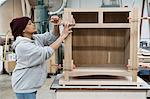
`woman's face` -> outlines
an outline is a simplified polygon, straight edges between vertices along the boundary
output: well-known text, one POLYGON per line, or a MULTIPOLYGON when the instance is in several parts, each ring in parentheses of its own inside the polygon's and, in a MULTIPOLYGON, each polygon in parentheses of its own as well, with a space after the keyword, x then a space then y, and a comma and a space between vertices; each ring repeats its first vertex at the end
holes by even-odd
POLYGON ((35 26, 34 23, 33 24, 31 20, 29 20, 27 25, 25 29, 24 30, 25 33, 32 34, 36 32, 37 31, 35 26))

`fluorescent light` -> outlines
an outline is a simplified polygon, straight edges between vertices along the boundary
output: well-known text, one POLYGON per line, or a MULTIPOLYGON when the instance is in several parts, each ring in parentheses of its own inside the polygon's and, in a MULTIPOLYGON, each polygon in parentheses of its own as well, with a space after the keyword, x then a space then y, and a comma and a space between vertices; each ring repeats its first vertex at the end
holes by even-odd
POLYGON ((5 3, 6 0, 0 0, 0 6, 4 3, 5 3))

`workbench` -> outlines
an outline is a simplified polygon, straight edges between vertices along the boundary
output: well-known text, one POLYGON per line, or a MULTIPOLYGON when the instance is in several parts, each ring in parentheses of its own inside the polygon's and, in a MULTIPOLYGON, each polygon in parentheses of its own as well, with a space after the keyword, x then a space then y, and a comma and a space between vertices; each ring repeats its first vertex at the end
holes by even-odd
POLYGON ((57 76, 53 82, 50 88, 51 90, 55 90, 56 99, 101 99, 99 98, 106 99, 147 99, 147 93, 150 88, 150 86, 144 81, 141 78, 137 77, 138 81, 142 84, 139 86, 131 86, 133 85, 119 86, 116 85, 112 86, 91 86, 85 85, 87 86, 81 85, 66 85, 68 86, 59 85, 59 82, 60 76, 57 76))
POLYGON ((76 24, 73 28, 73 33, 68 36, 65 40, 64 45, 64 51, 63 72, 62 77, 57 76, 52 85, 50 89, 55 90, 56 99, 147 99, 147 93, 149 89, 149 85, 144 81, 137 76, 138 67, 137 48, 138 48, 137 44, 138 38, 138 10, 135 8, 131 9, 127 8, 111 8, 89 9, 74 9, 66 8, 64 11, 63 20, 66 20, 72 23, 71 19, 72 17, 76 20, 76 24), (73 69, 73 63, 77 67, 73 69), (127 64, 132 68, 126 68, 127 64))

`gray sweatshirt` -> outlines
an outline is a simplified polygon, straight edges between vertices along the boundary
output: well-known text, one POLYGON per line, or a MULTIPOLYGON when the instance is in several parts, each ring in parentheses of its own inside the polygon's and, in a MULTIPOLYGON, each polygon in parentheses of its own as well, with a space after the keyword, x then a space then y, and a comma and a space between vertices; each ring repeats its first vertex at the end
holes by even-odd
POLYGON ((57 38, 58 37, 54 36, 51 32, 47 32, 43 34, 37 34, 33 35, 33 40, 30 39, 25 37, 18 36, 14 43, 12 45, 15 50, 15 51, 17 58, 16 66, 12 74, 12 85, 14 92, 19 93, 29 93, 37 91, 38 88, 40 88, 46 79, 47 73, 47 67, 46 60, 52 55, 54 51, 49 45, 54 42, 57 38))

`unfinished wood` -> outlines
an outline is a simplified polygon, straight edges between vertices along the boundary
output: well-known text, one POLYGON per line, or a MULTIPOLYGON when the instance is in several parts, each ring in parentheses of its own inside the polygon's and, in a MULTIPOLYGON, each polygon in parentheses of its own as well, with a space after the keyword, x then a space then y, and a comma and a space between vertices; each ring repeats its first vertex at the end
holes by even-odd
POLYGON ((91 79, 93 80, 89 79, 76 79, 70 78, 70 81, 65 81, 62 77, 59 81, 60 86, 61 85, 65 83, 65 85, 93 85, 106 86, 111 85, 112 86, 116 86, 114 85, 118 86, 120 85, 121 86, 129 86, 127 85, 132 86, 138 87, 137 86, 143 85, 143 82, 138 82, 140 81, 136 82, 132 82, 132 77, 130 76, 125 76, 121 79, 91 79))
POLYGON ((127 8, 115 8, 111 9, 109 8, 93 9, 72 9, 66 8, 68 9, 64 9, 68 12, 70 11, 70 14, 74 14, 73 15, 76 21, 76 25, 75 28, 130 28, 129 20, 128 19, 130 10, 127 8), (85 24, 86 23, 88 24, 85 24))
POLYGON ((98 23, 98 12, 74 12, 70 13, 72 14, 77 24, 78 23, 98 23))
POLYGON ((128 64, 129 66, 128 61, 130 58, 130 29, 126 31, 125 36, 125 43, 124 41, 125 45, 125 54, 124 52, 125 56, 125 64, 128 64))
POLYGON ((81 8, 83 9, 79 8, 73 8, 75 9, 69 8, 65 8, 66 11, 77 12, 93 12, 97 11, 110 12, 125 12, 129 11, 130 13, 131 9, 129 8, 99 8, 95 9, 97 8, 91 9, 87 9, 81 8))
MULTIPOLYGON (((65 39, 64 46, 65 44, 64 49, 64 65, 63 63, 64 69, 63 67, 65 75, 65 77, 64 75, 65 79, 65 80, 69 80, 68 70, 69 71, 73 70, 72 69, 72 34, 69 34, 67 38, 65 39)), ((65 13, 63 17, 64 17, 64 21, 69 21, 71 17, 71 15, 69 11, 65 13)))
POLYGON ((104 64, 105 65, 101 65, 98 67, 99 66, 93 67, 95 66, 88 67, 90 66, 84 67, 78 67, 72 71, 70 72, 69 73, 70 77, 80 76, 93 75, 107 75, 118 76, 119 73, 119 76, 130 76, 131 74, 131 72, 129 71, 127 71, 126 67, 122 66, 119 66, 115 65, 115 66, 104 64))
POLYGON ((67 53, 65 54, 65 58, 64 59, 65 59, 65 62, 66 62, 65 65, 67 67, 63 69, 68 69, 68 70, 72 70, 72 67, 71 66, 72 66, 72 43, 67 43, 72 41, 72 37, 71 34, 68 36, 68 38, 65 40, 65 52, 64 53, 67 53), (66 55, 67 54, 67 55, 66 55))
POLYGON ((101 27, 103 23, 103 13, 102 15, 103 11, 101 10, 99 10, 98 18, 98 22, 101 27))
POLYGON ((124 58, 125 50, 125 34, 127 33, 128 29, 73 29, 73 38, 72 42, 73 50, 72 48, 73 53, 73 57, 74 63, 77 67, 80 66, 84 66, 87 64, 93 66, 101 64, 125 64, 124 58), (109 63, 108 61, 109 59, 109 63))
POLYGON ((106 24, 101 23, 97 24, 93 23, 82 24, 84 23, 77 23, 74 28, 130 28, 130 24, 128 23, 104 23, 106 24))
MULTIPOLYGON (((64 49, 64 70, 72 70, 71 63, 72 65, 72 34, 69 34, 67 38, 65 39, 64 46, 65 44, 64 49)), ((64 20, 68 21, 69 19, 70 18, 71 18, 70 12, 66 12, 64 15, 64 20)))
MULTIPOLYGON (((136 39, 137 41, 135 32, 136 32, 137 28, 134 23, 128 20, 128 17, 133 17, 130 13, 134 14, 131 10, 124 8, 116 8, 112 9, 108 8, 104 8, 100 9, 66 9, 65 13, 69 15, 70 14, 75 13, 75 17, 79 21, 75 26, 72 33, 70 43, 72 48, 69 52, 70 58, 68 56, 68 60, 65 60, 64 65, 64 76, 66 72, 65 68, 72 68, 72 66, 70 65, 70 67, 65 64, 71 64, 72 63, 68 63, 73 59, 74 63, 77 67, 77 70, 82 66, 85 70, 85 66, 89 68, 89 72, 83 71, 75 71, 77 72, 71 71, 67 71, 67 74, 68 82, 70 82, 69 77, 73 76, 74 75, 84 75, 88 74, 101 75, 105 75, 105 74, 118 76, 120 75, 125 76, 128 74, 134 78, 135 79, 136 68, 132 68, 130 73, 128 72, 126 67, 128 64, 128 60, 132 61, 131 63, 131 67, 135 66, 137 61, 136 60, 136 43, 135 45, 136 39), (95 67, 95 66, 99 67, 104 66, 105 69, 100 69, 96 72, 97 71, 90 71, 91 67, 95 67), (80 15, 82 13, 87 15, 88 11, 90 15, 89 18, 86 19, 82 18, 86 15, 80 15), (110 14, 114 14, 114 16, 112 17, 118 18, 123 17, 123 19, 116 19, 112 18, 111 20, 110 14), (121 68, 120 73, 115 67, 121 68), (94 19, 90 19, 93 15, 94 19), (121 15, 117 14, 119 13, 123 13, 121 15), (97 12, 99 14, 94 14, 97 12), (106 23, 103 22, 104 19, 106 23), (106 13, 106 15, 102 14, 106 13), (117 16, 119 17, 114 17, 117 16), (132 28, 134 27, 135 29, 132 28), (112 70, 115 69, 117 70, 112 70)), ((66 49, 66 53, 67 55, 67 51, 66 49)), ((132 80, 135 81, 137 80, 132 80)), ((66 83, 65 81, 64 84, 66 83)))
POLYGON ((15 68, 16 64, 16 61, 5 61, 4 65, 6 65, 4 67, 7 72, 8 73, 12 73, 15 68))
POLYGON ((137 50, 138 46, 137 45, 138 41, 137 43, 138 39, 138 13, 137 9, 134 8, 132 13, 131 14, 132 17, 131 22, 131 49, 132 47, 131 51, 130 56, 131 54, 131 63, 133 71, 131 72, 133 72, 132 75, 132 81, 136 82, 137 80, 137 69, 138 65, 137 61, 138 63, 137 50))
POLYGON ((129 23, 128 16, 129 18, 129 12, 103 12, 103 23, 129 23))

